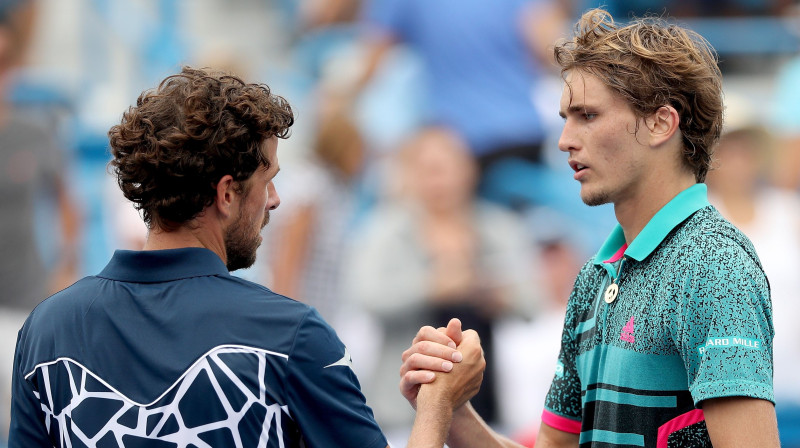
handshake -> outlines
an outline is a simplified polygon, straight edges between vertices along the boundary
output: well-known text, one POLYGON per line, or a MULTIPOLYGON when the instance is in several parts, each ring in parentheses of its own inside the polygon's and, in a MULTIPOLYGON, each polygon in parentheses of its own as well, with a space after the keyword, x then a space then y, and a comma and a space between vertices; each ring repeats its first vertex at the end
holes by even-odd
POLYGON ((436 444, 444 443, 453 420, 454 413, 475 413, 467 403, 479 390, 486 364, 478 334, 473 330, 462 330, 459 319, 451 319, 446 328, 422 327, 415 337, 410 348, 403 353, 402 358, 400 389, 403 395, 417 411, 414 428, 408 446, 421 446, 414 443, 415 439, 425 434, 438 433, 436 444))

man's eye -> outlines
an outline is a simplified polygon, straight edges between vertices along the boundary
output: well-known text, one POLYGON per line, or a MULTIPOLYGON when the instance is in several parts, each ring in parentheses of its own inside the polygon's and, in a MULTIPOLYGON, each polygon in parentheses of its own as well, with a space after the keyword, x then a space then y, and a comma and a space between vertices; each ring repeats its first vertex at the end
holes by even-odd
POLYGON ((589 120, 596 118, 597 114, 593 113, 584 113, 583 116, 584 119, 589 120))

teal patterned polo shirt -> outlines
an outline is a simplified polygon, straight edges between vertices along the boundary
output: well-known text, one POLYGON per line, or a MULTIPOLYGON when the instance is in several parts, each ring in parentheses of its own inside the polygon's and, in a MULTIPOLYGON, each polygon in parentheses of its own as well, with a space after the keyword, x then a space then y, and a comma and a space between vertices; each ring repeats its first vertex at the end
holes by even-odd
POLYGON ((596 255, 580 271, 569 301, 556 373, 546 400, 543 421, 556 429, 580 434, 580 447, 647 447, 662 448, 711 446, 701 408, 704 399, 742 396, 774 401, 772 386, 772 341, 774 332, 768 282, 751 242, 708 203, 706 186, 698 183, 677 195, 651 219, 628 247, 621 227, 617 226, 596 255))

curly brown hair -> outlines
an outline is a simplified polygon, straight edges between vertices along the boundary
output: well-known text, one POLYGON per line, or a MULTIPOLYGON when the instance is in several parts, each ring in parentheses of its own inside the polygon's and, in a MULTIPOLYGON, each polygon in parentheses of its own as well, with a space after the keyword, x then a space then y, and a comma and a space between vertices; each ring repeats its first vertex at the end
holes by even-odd
POLYGON ((272 94, 268 85, 246 83, 237 76, 184 67, 180 73, 165 78, 157 88, 143 92, 134 105, 124 113, 120 124, 113 126, 108 133, 113 159, 110 166, 126 198, 133 202, 150 229, 154 224, 171 231, 194 218, 214 201, 215 186, 224 175, 231 174, 236 182, 246 182, 259 167, 270 167, 261 145, 270 137, 287 138, 294 119, 292 110, 285 98, 272 94))
POLYGON ((559 42, 554 49, 555 62, 561 67, 562 78, 569 70, 577 69, 598 77, 610 88, 624 97, 632 107, 636 115, 642 119, 665 105, 670 105, 676 109, 680 117, 680 129, 682 133, 684 162, 694 172, 697 182, 703 182, 711 165, 712 151, 721 134, 723 117, 722 79, 715 52, 708 42, 699 34, 655 17, 637 19, 623 27, 617 26, 609 13, 601 9, 586 11, 575 26, 575 35, 571 40, 559 42))

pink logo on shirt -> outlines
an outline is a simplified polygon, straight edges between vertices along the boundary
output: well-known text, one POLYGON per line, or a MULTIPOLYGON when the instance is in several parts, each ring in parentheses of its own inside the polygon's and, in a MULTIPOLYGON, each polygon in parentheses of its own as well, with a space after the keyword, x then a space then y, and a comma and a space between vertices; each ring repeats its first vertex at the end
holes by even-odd
POLYGON ((620 340, 630 343, 635 343, 634 330, 634 318, 635 317, 631 316, 627 324, 623 328, 620 336, 620 340))

